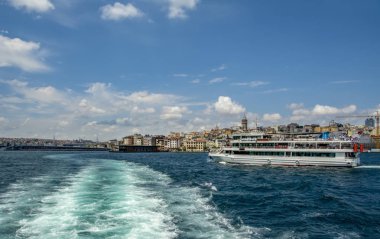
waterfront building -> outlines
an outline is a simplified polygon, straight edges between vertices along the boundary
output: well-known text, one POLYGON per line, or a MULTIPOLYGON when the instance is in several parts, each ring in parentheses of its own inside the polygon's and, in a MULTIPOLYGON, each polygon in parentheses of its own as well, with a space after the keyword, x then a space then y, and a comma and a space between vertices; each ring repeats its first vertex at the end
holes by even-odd
POLYGON ((165 136, 161 135, 159 136, 155 136, 155 143, 159 150, 161 151, 165 151, 166 147, 165 148, 166 144, 166 140, 165 136))
POLYGON ((154 136, 146 135, 143 138, 143 145, 146 146, 156 146, 156 138, 154 136))
POLYGON ((206 142, 208 142, 204 139, 199 138, 197 139, 189 139, 185 141, 184 142, 184 146, 186 151, 189 152, 204 152, 206 149, 206 142))
POLYGON ((125 136, 127 137, 123 137, 123 144, 126 145, 133 145, 134 143, 134 137, 132 136, 125 136))
POLYGON ((137 134, 133 135, 133 145, 140 146, 144 145, 143 144, 143 136, 140 134, 137 134))
POLYGON ((166 141, 166 145, 165 147, 170 150, 176 150, 180 149, 182 142, 181 138, 177 137, 172 137, 174 138, 168 138, 166 141))

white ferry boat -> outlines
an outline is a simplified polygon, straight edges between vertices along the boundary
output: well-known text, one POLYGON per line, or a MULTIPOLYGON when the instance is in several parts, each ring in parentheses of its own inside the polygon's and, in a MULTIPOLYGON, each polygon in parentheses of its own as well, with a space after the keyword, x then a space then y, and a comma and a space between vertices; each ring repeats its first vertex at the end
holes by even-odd
POLYGON ((324 166, 347 167, 355 167, 360 165, 359 153, 364 151, 363 145, 359 145, 348 140, 335 140, 331 139, 327 140, 313 138, 311 139, 290 139, 292 140, 266 138, 266 134, 259 132, 247 133, 234 134, 231 142, 232 146, 227 146, 216 152, 210 152, 209 157, 219 162, 223 162, 231 164, 258 165, 300 166, 324 166))

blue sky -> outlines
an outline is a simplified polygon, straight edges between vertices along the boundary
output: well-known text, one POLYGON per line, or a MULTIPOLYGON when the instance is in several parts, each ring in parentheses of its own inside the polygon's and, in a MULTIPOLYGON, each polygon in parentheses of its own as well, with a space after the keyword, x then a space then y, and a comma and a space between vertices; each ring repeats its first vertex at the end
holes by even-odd
MULTIPOLYGON (((371 114, 379 108, 380 70, 380 2, 376 0, 357 1, 347 0, 306 1, 302 0, 277 1, 273 0, 137 0, 133 1, 75 0, 1 0, 0 5, 0 136, 73 138, 102 139, 118 138, 133 133, 153 134, 208 129, 215 126, 226 127, 237 125, 244 112, 252 123, 256 117, 261 125, 275 125, 293 122, 326 124, 338 115, 371 114)), ((344 118, 344 122, 363 123, 344 118)))

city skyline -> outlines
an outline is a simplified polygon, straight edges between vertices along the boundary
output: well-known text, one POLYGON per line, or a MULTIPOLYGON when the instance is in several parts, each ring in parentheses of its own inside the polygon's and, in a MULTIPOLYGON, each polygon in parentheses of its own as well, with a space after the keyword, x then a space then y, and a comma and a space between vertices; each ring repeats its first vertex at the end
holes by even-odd
MULTIPOLYGON (((378 1, 218 1, 193 0, 116 1, 7 0, 0 3, 0 135, 7 137, 44 137, 102 139, 119 138, 132 133, 166 134, 171 131, 196 131, 216 126, 225 127, 239 125, 242 115, 246 114, 250 124, 257 118, 261 126, 276 125, 294 122, 305 124, 326 124, 340 115, 371 114, 380 109, 380 102, 376 97, 380 84, 380 42, 379 15, 380 5, 378 1)), ((364 119, 347 119, 338 121, 364 124, 364 119)))

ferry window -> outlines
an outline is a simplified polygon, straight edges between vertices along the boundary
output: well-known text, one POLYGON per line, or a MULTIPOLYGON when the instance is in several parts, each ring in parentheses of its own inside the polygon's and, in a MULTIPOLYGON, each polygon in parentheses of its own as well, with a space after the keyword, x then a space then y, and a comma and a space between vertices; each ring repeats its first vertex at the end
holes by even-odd
POLYGON ((286 152, 286 156, 290 157, 291 155, 291 153, 290 152, 286 152))
POLYGON ((235 151, 235 154, 249 154, 249 152, 247 151, 235 151))

